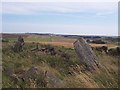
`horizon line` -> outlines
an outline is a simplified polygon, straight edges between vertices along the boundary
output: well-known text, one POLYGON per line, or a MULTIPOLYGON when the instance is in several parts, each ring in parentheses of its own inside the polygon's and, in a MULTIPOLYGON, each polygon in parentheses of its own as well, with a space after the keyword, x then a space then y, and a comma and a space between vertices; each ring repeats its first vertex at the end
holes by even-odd
POLYGON ((51 34, 56 35, 68 35, 75 36, 73 35, 78 36, 105 36, 110 37, 108 36, 113 37, 119 37, 120 35, 96 35, 98 34, 94 35, 90 34, 92 35, 87 34, 89 35, 85 34, 69 34, 65 33, 67 34, 63 33, 52 33, 48 32, 44 33, 40 32, 1 32, 1 34, 49 34, 53 35, 51 34))

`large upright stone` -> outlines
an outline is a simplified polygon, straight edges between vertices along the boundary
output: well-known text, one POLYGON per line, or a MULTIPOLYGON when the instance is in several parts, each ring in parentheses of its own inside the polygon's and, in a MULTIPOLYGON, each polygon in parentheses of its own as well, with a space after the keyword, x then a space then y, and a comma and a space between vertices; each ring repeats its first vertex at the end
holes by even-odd
POLYGON ((92 49, 83 38, 80 38, 74 42, 74 47, 76 51, 76 52, 78 55, 80 62, 86 66, 88 70, 89 69, 90 71, 96 68, 97 66, 98 68, 98 62, 97 58, 92 49))
POLYGON ((22 36, 19 36, 17 41, 15 43, 13 47, 13 49, 15 52, 19 52, 23 50, 24 42, 24 40, 22 36))

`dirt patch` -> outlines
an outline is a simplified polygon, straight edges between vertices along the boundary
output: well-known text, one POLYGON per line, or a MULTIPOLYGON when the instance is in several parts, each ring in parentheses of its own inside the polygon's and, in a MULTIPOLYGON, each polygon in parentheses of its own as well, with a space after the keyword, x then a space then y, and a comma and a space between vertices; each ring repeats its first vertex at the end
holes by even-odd
MULTIPOLYGON (((41 44, 49 44, 55 46, 63 46, 67 48, 73 48, 73 43, 67 42, 38 42, 41 44)), ((31 43, 33 42, 28 42, 27 40, 27 43, 31 43)), ((36 43, 37 43, 37 42, 36 41, 36 43)))
POLYGON ((95 47, 107 46, 107 44, 89 44, 90 46, 95 47))
MULTIPOLYGON (((73 48, 73 43, 69 42, 38 42, 41 44, 49 44, 55 46, 63 46, 67 48, 73 48)), ((111 44, 110 46, 106 44, 88 44, 93 47, 97 47, 106 46, 111 47, 111 44)), ((116 47, 118 46, 112 45, 112 47, 116 47)), ((30 41, 29 43, 31 43, 30 41)))

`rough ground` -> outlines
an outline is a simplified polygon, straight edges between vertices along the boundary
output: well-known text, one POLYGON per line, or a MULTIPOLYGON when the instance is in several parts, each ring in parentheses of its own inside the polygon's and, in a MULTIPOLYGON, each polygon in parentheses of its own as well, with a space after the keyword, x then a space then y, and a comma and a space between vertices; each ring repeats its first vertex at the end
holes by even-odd
MULTIPOLYGON (((96 71, 90 72, 85 69, 85 66, 80 63, 74 49, 70 48, 66 48, 61 46, 54 46, 55 50, 57 54, 56 55, 52 55, 49 53, 47 53, 39 51, 31 51, 35 46, 35 44, 30 43, 26 43, 24 47, 24 51, 17 53, 13 52, 13 51, 11 48, 11 46, 15 43, 11 42, 4 42, 2 46, 4 48, 2 49, 3 55, 2 53, 3 61, 3 71, 2 69, 3 75, 2 81, 3 85, 2 84, 3 88, 30 88, 53 87, 57 87, 61 88, 65 87, 70 88, 100 88, 104 87, 104 88, 108 87, 111 88, 118 87, 118 76, 117 78, 118 72, 118 56, 111 56, 104 53, 98 52, 99 51, 94 51, 99 59, 99 60, 103 67, 99 69, 96 71), (63 52, 64 53, 68 56, 69 56, 69 59, 62 56, 63 52), (33 73, 34 71, 34 75, 33 73)), ((45 47, 46 45, 39 44, 39 48, 45 47)))

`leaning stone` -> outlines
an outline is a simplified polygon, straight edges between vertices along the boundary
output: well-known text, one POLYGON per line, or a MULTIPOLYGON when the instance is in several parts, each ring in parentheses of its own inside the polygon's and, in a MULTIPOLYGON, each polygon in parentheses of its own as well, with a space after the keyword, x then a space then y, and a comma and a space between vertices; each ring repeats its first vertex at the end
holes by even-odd
POLYGON ((94 70, 97 66, 98 68, 98 60, 92 49, 83 38, 80 38, 74 42, 74 47, 77 54, 81 63, 86 66, 87 69, 91 71, 92 70, 94 70))

